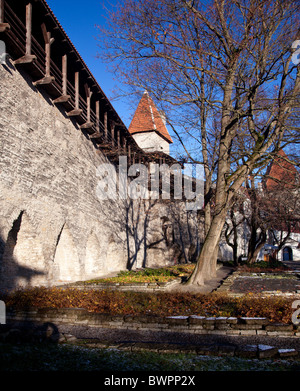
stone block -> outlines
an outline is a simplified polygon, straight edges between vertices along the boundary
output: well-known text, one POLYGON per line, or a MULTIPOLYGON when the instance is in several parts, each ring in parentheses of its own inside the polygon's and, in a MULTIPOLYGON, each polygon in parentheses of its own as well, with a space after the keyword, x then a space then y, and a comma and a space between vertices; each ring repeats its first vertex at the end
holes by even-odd
POLYGON ((228 318, 226 317, 216 317, 215 320, 217 323, 226 323, 228 318))
MULTIPOLYGON (((149 324, 154 323, 161 323, 165 322, 165 318, 157 317, 158 316, 146 315, 136 315, 138 316, 134 316, 134 320, 141 323, 145 323, 149 324)), ((127 321, 126 319, 123 320, 127 321)), ((132 317, 131 314, 130 317, 132 317)))
POLYGON ((195 331, 199 330, 203 330, 203 325, 199 324, 190 324, 188 328, 189 330, 193 330, 195 331))
POLYGON ((195 330, 190 330, 191 333, 198 334, 202 334, 200 335, 204 334, 207 334, 207 330, 203 329, 199 329, 195 330))
POLYGON ((266 325, 270 322, 269 321, 267 318, 261 317, 243 317, 239 318, 239 323, 243 323, 249 325, 266 325))
POLYGON ((234 317, 228 317, 226 321, 228 324, 237 324, 238 322, 238 318, 234 317))
POLYGON ((235 355, 236 347, 232 345, 219 345, 218 348, 218 355, 221 356, 231 356, 231 357, 235 355))
POLYGON ((257 356, 258 350, 257 345, 243 345, 239 347, 238 348, 235 353, 238 357, 249 358, 256 358, 257 356))
POLYGON ((263 345, 259 344, 258 347, 258 357, 261 358, 268 358, 273 357, 277 354, 278 350, 276 347, 271 346, 267 345, 263 345))
POLYGON ((206 317, 204 320, 204 324, 215 324, 216 318, 217 317, 206 317))
POLYGON ((229 329, 230 330, 226 330, 226 335, 233 335, 231 336, 241 335, 241 330, 237 330, 229 329))
POLYGON ((96 313, 92 313, 94 314, 90 314, 90 324, 97 325, 103 325, 107 324, 111 321, 113 320, 113 316, 109 315, 110 314, 96 313))
POLYGON ((196 346, 195 349, 198 355, 217 355, 218 353, 218 346, 216 345, 211 345, 206 346, 196 346))
POLYGON ((204 330, 214 330, 215 328, 214 324, 210 325, 212 324, 204 324, 203 327, 204 330))
POLYGON ((231 329, 248 330, 259 330, 263 328, 263 326, 262 325, 252 324, 246 324, 236 323, 238 324, 233 324, 231 325, 231 329))
POLYGON ((257 335, 257 331, 255 330, 240 330, 240 335, 246 335, 244 336, 253 335, 257 335))
POLYGON ((268 324, 265 328, 265 330, 270 331, 292 331, 293 329, 293 325, 291 324, 278 323, 274 323, 272 324, 268 324))
POLYGON ((267 335, 270 336, 287 337, 291 337, 295 335, 293 331, 266 331, 267 335))
POLYGON ((180 331, 184 332, 189 329, 188 328, 188 327, 184 325, 174 324, 170 324, 168 327, 169 330, 176 331, 180 331))
POLYGON ((278 351, 279 357, 283 358, 294 357, 299 355, 298 351, 294 349, 278 349, 278 351))
POLYGON ((199 316, 193 315, 189 317, 189 324, 192 325, 202 325, 204 321, 207 318, 203 316, 199 316))
POLYGON ((267 335, 267 331, 265 330, 257 330, 256 333, 258 335, 267 335))
POLYGON ((125 320, 123 321, 127 323, 131 322, 135 322, 136 321, 136 317, 133 315, 125 315, 123 319, 125 320))
POLYGON ((220 335, 227 335, 227 330, 223 330, 213 329, 211 330, 207 330, 207 334, 220 335))
POLYGON ((124 326, 124 322, 122 321, 114 320, 107 323, 107 325, 111 328, 122 328, 124 326))
POLYGON ((126 329, 132 329, 139 330, 137 329, 141 328, 141 323, 137 322, 133 322, 127 323, 129 322, 126 322, 123 324, 126 329))
POLYGON ((169 316, 171 317, 166 317, 165 320, 170 326, 173 325, 171 326, 177 325, 188 326, 188 321, 189 317, 187 316, 169 316))

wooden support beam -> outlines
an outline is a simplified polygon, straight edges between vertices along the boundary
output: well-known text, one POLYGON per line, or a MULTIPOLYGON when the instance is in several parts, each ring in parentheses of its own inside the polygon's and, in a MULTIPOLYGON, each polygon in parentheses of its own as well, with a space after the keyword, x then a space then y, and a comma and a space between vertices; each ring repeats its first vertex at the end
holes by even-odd
POLYGON ((108 123, 107 125, 108 121, 108 115, 106 111, 104 114, 104 129, 105 139, 107 142, 108 136, 108 125, 107 127, 108 123))
POLYGON ((85 82, 84 88, 85 88, 87 107, 87 122, 82 125, 81 126, 82 129, 89 129, 93 127, 94 126, 93 121, 92 123, 90 119, 91 117, 91 97, 93 93, 88 85, 85 82))
POLYGON ((0 0, 0 23, 4 23, 4 0, 0 0))
POLYGON ((75 106, 74 110, 71 111, 66 114, 70 117, 75 116, 80 116, 82 113, 82 109, 79 108, 79 72, 75 72, 75 106))
POLYGON ((117 146, 120 151, 120 131, 118 128, 117 133, 117 146))
POLYGON ((32 4, 30 3, 29 2, 26 6, 26 55, 31 55, 32 39, 32 4))
POLYGON ((75 109, 79 109, 79 72, 75 72, 75 109))
POLYGON ((96 108, 96 131, 99 132, 100 130, 100 102, 98 101, 97 100, 95 104, 96 108))
POLYGON ((69 95, 61 95, 61 96, 53 100, 54 105, 55 104, 64 103, 69 101, 70 97, 69 95))
POLYGON ((80 116, 82 114, 82 110, 80 109, 75 109, 67 113, 67 116, 72 117, 76 116, 80 116))
POLYGON ((41 79, 37 81, 33 82, 34 87, 35 86, 42 85, 48 85, 52 83, 55 79, 54 77, 50 76, 46 76, 41 79))
POLYGON ((36 87, 38 85, 42 85, 51 84, 55 79, 55 77, 51 76, 50 72, 51 70, 50 66, 51 60, 51 45, 54 41, 54 38, 51 38, 51 32, 47 31, 45 23, 44 22, 41 26, 42 31, 45 43, 45 77, 33 83, 36 87))
POLYGON ((32 40, 32 5, 33 4, 29 3, 26 6, 26 40, 25 51, 25 55, 14 61, 14 65, 19 65, 31 63, 36 60, 36 56, 31 54, 32 40))
POLYGON ((128 164, 131 165, 131 145, 128 145, 128 164))
POLYGON ((67 95, 67 55, 64 55, 62 58, 62 89, 63 95, 67 95))
POLYGON ((70 97, 71 96, 67 95, 67 55, 64 55, 62 58, 62 95, 54 100, 53 99, 53 103, 57 104, 60 103, 64 103, 69 101, 70 97))
POLYGON ((10 25, 9 24, 4 22, 4 0, 0 0, 0 32, 4 32, 10 29, 10 25))
POLYGON ((101 134, 100 132, 96 132, 92 134, 89 136, 91 139, 100 139, 102 135, 101 134))
POLYGON ((51 53, 51 45, 54 41, 54 38, 51 38, 51 32, 48 32, 46 26, 44 22, 41 26, 44 39, 45 43, 45 60, 46 70, 45 75, 46 77, 50 77, 50 71, 51 53))
POLYGON ((90 129, 94 126, 93 122, 86 122, 79 127, 82 129, 90 129))
POLYGON ((84 87, 85 87, 86 96, 87 104, 87 121, 90 122, 91 112, 91 98, 93 93, 88 85, 85 83, 84 87))
POLYGON ((112 146, 115 146, 115 125, 113 121, 111 121, 111 127, 110 125, 111 130, 112 146))
POLYGON ((5 32, 10 29, 10 25, 7 23, 0 23, 0 33, 5 32))

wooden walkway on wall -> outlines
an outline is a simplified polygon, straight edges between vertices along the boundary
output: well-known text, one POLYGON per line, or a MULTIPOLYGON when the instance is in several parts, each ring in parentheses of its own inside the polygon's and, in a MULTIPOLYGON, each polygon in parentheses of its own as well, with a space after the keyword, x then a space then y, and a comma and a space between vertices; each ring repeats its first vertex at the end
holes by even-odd
POLYGON ((148 163, 153 160, 160 162, 164 159, 174 164, 174 159, 158 154, 147 155, 137 144, 107 98, 47 4, 44 0, 0 0, 0 39, 4 40, 9 55, 16 67, 22 67, 31 77, 36 88, 43 88, 51 97, 53 104, 62 106, 68 117, 76 121, 81 130, 89 137, 95 147, 100 150, 113 162, 117 162, 120 154, 127 155, 130 163, 139 162, 148 163))

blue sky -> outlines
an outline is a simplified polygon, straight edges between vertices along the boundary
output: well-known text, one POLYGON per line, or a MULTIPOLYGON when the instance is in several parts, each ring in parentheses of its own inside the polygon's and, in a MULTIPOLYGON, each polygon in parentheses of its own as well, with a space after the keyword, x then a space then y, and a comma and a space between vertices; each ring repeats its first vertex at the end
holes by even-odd
POLYGON ((113 78, 113 75, 107 69, 108 65, 103 63, 100 59, 96 58, 98 50, 97 41, 98 30, 96 25, 100 25, 105 23, 105 17, 106 13, 103 4, 109 5, 109 3, 114 3, 114 0, 47 0, 48 4, 64 29, 79 53, 93 74, 102 89, 127 127, 129 126, 131 117, 134 114, 124 102, 111 100, 113 94, 112 92, 117 83, 113 78))

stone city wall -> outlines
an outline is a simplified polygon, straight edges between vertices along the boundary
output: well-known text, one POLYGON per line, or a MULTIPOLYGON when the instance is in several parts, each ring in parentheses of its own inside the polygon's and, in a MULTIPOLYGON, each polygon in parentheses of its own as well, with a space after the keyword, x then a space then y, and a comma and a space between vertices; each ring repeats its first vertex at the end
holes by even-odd
POLYGON ((24 72, 15 68, 10 61, 4 66, 0 67, 1 88, 0 93, 0 289, 14 289, 20 287, 43 285, 48 286, 57 285, 99 277, 130 267, 165 266, 189 256, 189 250, 191 227, 186 227, 187 217, 183 210, 183 229, 175 216, 172 217, 168 205, 161 208, 158 201, 153 205, 141 202, 126 203, 122 200, 99 200, 96 193, 98 181, 97 168, 108 160, 84 133, 75 121, 67 116, 64 110, 53 104, 46 92, 33 86, 31 78, 24 72))

